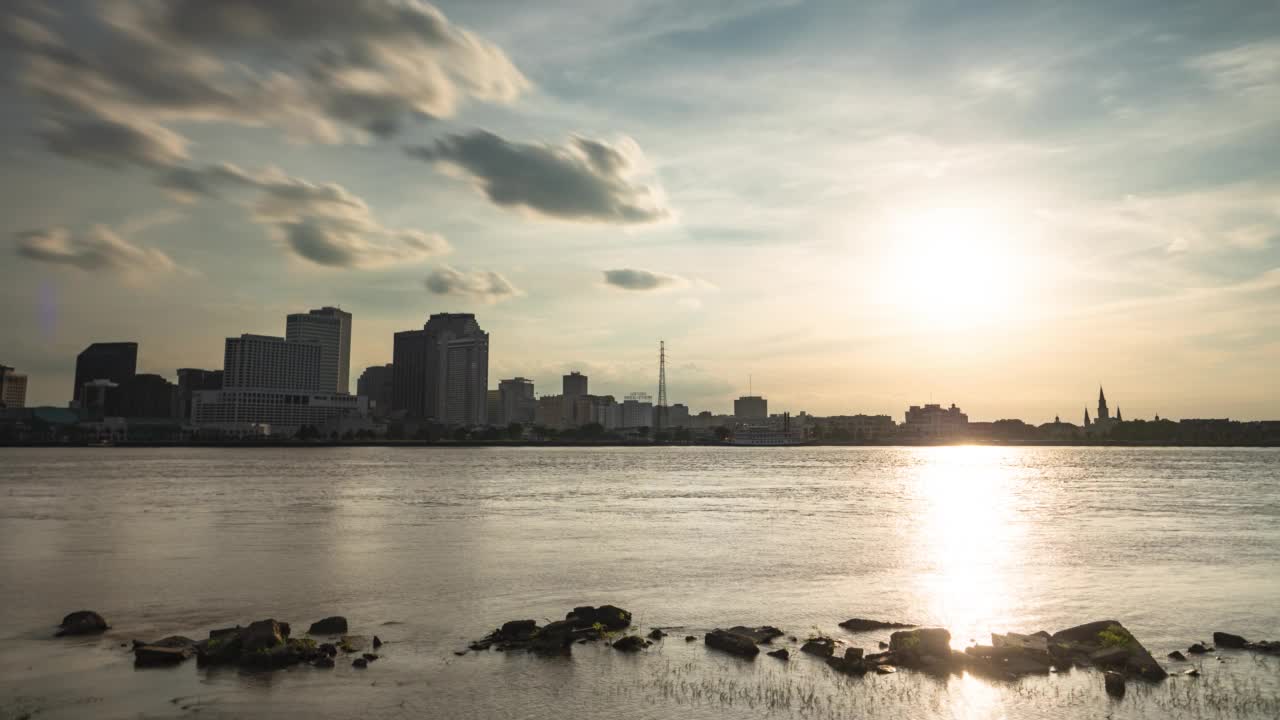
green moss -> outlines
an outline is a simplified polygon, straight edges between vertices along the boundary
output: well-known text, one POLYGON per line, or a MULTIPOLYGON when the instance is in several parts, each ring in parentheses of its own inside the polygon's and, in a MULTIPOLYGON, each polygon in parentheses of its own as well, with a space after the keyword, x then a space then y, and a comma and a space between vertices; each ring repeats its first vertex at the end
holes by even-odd
POLYGON ((1102 645, 1107 648, 1125 646, 1133 642, 1133 637, 1122 627, 1118 625, 1112 625, 1098 633, 1098 638, 1102 645))
POLYGON ((317 648, 317 644, 315 640, 308 638, 301 639, 291 639, 287 641, 290 646, 299 650, 313 651, 317 648))

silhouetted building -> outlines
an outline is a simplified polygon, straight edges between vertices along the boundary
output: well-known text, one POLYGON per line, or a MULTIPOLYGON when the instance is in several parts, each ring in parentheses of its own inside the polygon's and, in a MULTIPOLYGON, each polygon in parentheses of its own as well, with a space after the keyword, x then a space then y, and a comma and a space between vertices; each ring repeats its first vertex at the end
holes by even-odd
POLYGON ((557 429, 563 427, 563 413, 564 399, 562 395, 547 395, 538 398, 535 413, 535 423, 548 428, 557 429))
POLYGON ((1108 434, 1113 430, 1116 424, 1122 422, 1119 408, 1114 419, 1110 414, 1103 389, 1100 385, 1098 399, 1097 414, 1091 422, 1086 408, 1084 422, 1086 434, 1095 436, 1108 434))
POLYGON ((107 415, 132 418, 176 419, 181 411, 180 397, 177 386, 160 376, 153 374, 138 374, 122 383, 114 391, 107 394, 116 396, 113 401, 109 401, 107 415))
POLYGON ((678 428, 691 426, 690 412, 687 406, 683 404, 677 403, 667 408, 666 418, 664 423, 664 427, 678 428))
POLYGON ((820 435, 828 440, 867 441, 874 441, 886 439, 892 436, 898 427, 889 415, 872 415, 858 414, 850 416, 833 416, 817 419, 815 425, 820 435))
POLYGON ((939 404, 927 404, 923 406, 912 406, 906 411, 904 431, 917 439, 936 440, 954 439, 964 435, 967 429, 968 417, 953 404, 945 410, 939 404))
POLYGON ((654 421, 654 407, 652 403, 652 396, 647 393, 635 392, 625 396, 621 412, 621 426, 626 428, 653 427, 654 421))
POLYGON ((358 380, 357 385, 357 394, 369 398, 370 413, 377 417, 384 417, 390 414, 393 404, 392 400, 394 372, 392 364, 367 367, 358 380))
POLYGON ((79 398, 77 402, 84 419, 90 421, 99 421, 105 418, 118 416, 118 384, 106 379, 96 379, 85 382, 78 393, 79 398))
POLYGON ((734 400, 734 416, 740 420, 746 420, 763 419, 768 418, 768 413, 767 400, 761 396, 744 396, 734 400))
POLYGON ((28 379, 25 374, 19 374, 11 367, 0 365, 0 407, 7 408, 25 408, 25 403, 28 379))
POLYGON ((315 343, 321 347, 319 375, 320 381, 319 389, 324 392, 348 393, 349 389, 352 315, 340 309, 327 306, 307 312, 288 315, 286 321, 286 340, 290 342, 315 343))
POLYGON ((73 403, 80 403, 84 386, 89 381, 103 379, 119 384, 136 375, 138 344, 134 342, 111 342, 109 343, 93 343, 77 356, 73 394, 73 403))
POLYGON ((217 390, 222 388, 224 374, 222 370, 210 370, 191 368, 181 368, 177 370, 178 381, 177 385, 180 405, 180 417, 184 420, 190 420, 192 416, 192 396, 195 391, 217 390))
POLYGON ((491 425, 497 425, 500 414, 500 395, 499 390, 495 389, 486 390, 486 420, 491 425))
POLYGON ((200 391, 193 394, 193 423, 199 427, 241 434, 247 432, 292 436, 305 424, 318 427, 342 418, 367 415, 367 397, 342 393, 326 393, 295 390, 236 388, 211 391, 200 391))
POLYGON ((588 421, 579 417, 577 411, 577 401, 588 394, 588 377, 577 371, 573 371, 562 378, 562 394, 564 399, 563 408, 564 415, 563 424, 567 426, 583 425, 588 421))
POLYGON ((511 379, 501 380, 498 385, 499 399, 499 415, 496 421, 490 420, 496 424, 505 425, 514 422, 523 424, 534 422, 538 403, 535 397, 535 391, 533 382, 523 377, 517 377, 511 379))
POLYGON ((409 417, 465 426, 484 425, 487 419, 488 334, 481 330, 473 314, 432 314, 422 330, 395 333, 394 354, 393 404, 395 409, 405 411, 409 417))
POLYGON ((223 387, 229 389, 245 388, 318 392, 322 391, 320 372, 322 349, 317 343, 290 342, 278 337, 245 334, 237 338, 227 338, 225 342, 223 387))

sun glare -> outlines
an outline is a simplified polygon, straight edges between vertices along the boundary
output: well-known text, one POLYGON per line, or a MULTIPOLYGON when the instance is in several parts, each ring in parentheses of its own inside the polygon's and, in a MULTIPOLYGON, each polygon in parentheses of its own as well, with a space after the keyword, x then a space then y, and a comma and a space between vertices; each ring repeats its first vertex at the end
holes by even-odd
POLYGON ((1016 308, 1024 270, 1015 260, 1015 233, 1009 220, 995 213, 968 207, 936 207, 900 214, 890 226, 886 279, 891 283, 891 300, 910 319, 934 331, 963 330, 991 324, 1007 318, 1016 308))

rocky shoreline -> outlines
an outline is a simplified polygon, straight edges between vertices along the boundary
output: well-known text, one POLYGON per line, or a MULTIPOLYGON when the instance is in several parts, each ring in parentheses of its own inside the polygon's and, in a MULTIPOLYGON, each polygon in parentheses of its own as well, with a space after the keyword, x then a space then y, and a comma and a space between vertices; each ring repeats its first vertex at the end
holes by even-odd
MULTIPOLYGON (((1172 674, 1194 677, 1201 673, 1198 667, 1180 668, 1191 656, 1203 656, 1219 648, 1280 656, 1280 641, 1250 641, 1240 635, 1214 631, 1212 644, 1197 642, 1166 655, 1170 668, 1163 666, 1123 624, 1115 620, 1100 620, 1053 632, 991 634, 991 644, 974 644, 962 650, 953 649, 948 629, 852 617, 838 626, 854 634, 891 630, 887 642, 877 641, 877 652, 869 652, 845 639, 816 634, 801 639, 773 626, 715 628, 701 635, 705 647, 753 662, 764 646, 766 656, 788 663, 795 652, 821 658, 833 671, 846 675, 893 674, 902 669, 939 675, 967 673, 1003 682, 1031 675, 1049 675, 1077 668, 1100 670, 1105 691, 1114 697, 1123 697, 1128 682, 1160 683, 1172 674)), ((198 667, 231 666, 253 671, 270 671, 297 665, 333 669, 340 655, 355 668, 364 669, 380 657, 376 652, 383 644, 379 637, 350 634, 346 617, 330 616, 312 623, 302 638, 293 636, 291 624, 270 618, 235 627, 211 630, 202 641, 176 635, 153 641, 133 640, 132 651, 136 667, 174 666, 194 657, 198 667)), ((509 620, 454 655, 490 652, 526 652, 545 657, 570 656, 574 645, 605 642, 617 652, 638 653, 671 637, 664 628, 654 627, 643 637, 632 626, 632 613, 614 605, 574 607, 563 619, 540 626, 532 619, 509 620)), ((65 615, 54 637, 102 634, 111 626, 95 611, 83 610, 65 615)), ((684 642, 697 642, 697 635, 684 635, 684 642)))

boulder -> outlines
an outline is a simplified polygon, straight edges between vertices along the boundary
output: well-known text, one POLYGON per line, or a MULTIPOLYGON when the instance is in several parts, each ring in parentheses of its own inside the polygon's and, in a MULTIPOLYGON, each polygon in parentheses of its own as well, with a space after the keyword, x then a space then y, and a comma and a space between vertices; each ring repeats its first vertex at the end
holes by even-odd
POLYGON ((152 667, 176 665, 190 658, 194 653, 194 645, 180 646, 172 646, 143 644, 134 647, 135 661, 135 667, 152 667))
POLYGON ((801 648, 802 652, 822 657, 833 657, 835 644, 833 639, 819 636, 807 639, 801 648))
POLYGON ((577 628, 588 628, 599 624, 603 629, 611 631, 620 630, 630 625, 632 616, 630 612, 612 605, 603 605, 598 607, 584 606, 576 607, 566 615, 566 620, 572 621, 577 628))
POLYGON ((730 627, 728 632, 751 638, 754 643, 761 644, 769 644, 776 638, 781 637, 785 634, 776 627, 768 626, 753 627, 739 626, 730 627))
POLYGON ((695 642, 697 638, 693 635, 688 635, 684 638, 686 642, 695 642))
POLYGON ((371 662, 376 661, 380 656, 376 654, 372 653, 363 653, 362 656, 366 661, 371 662))
POLYGON ((1120 698, 1124 697, 1126 691, 1125 676, 1119 672, 1111 671, 1106 671, 1104 675, 1104 683, 1105 691, 1113 697, 1120 698))
POLYGON ((375 650, 379 648, 384 644, 379 637, 375 635, 372 641, 372 646, 375 650))
POLYGON ((667 635, 659 628, 653 628, 648 635, 648 638, 652 640, 659 640, 667 635))
POLYGON ((860 618, 852 618, 843 622, 839 623, 839 626, 851 632, 861 632, 888 629, 904 629, 916 627, 916 625, 904 623, 883 621, 860 618))
POLYGON ((877 674, 893 674, 897 672, 897 668, 892 665, 884 664, 879 664, 875 666, 875 670, 877 674))
POLYGON ((1200 643, 1195 643, 1187 649, 1187 653, 1194 654, 1205 654, 1209 652, 1209 648, 1200 643))
POLYGON ((1280 655, 1280 641, 1259 641, 1246 644, 1245 648, 1250 650, 1269 654, 1280 655))
POLYGON ((994 648, 1022 650, 1033 653, 1048 654, 1048 637, 1040 634, 1030 635, 1024 635, 1010 632, 1003 635, 992 633, 992 644, 994 648))
POLYGON ((913 630, 893 632, 890 638, 890 651, 909 660, 913 658, 922 658, 928 656, 939 658, 945 658, 951 655, 950 641, 951 637, 948 630, 940 628, 921 628, 913 630))
POLYGON ((312 663, 315 668, 329 669, 335 667, 335 660, 330 656, 324 655, 318 658, 312 663))
POLYGON ((359 669, 363 669, 367 668, 368 664, 367 660, 361 657, 362 658, 357 658, 352 661, 352 667, 359 669))
POLYGON ((513 620, 505 623, 494 633, 495 639, 507 641, 516 641, 529 639, 537 629, 537 623, 533 620, 513 620))
POLYGON ((704 644, 708 647, 732 654, 747 658, 753 658, 759 653, 759 649, 751 638, 724 630, 716 629, 704 636, 704 644))
POLYGON ((250 653, 262 650, 268 650, 283 645, 288 635, 287 625, 283 625, 273 619, 268 619, 253 622, 240 633, 239 638, 242 653, 250 653))
POLYGON ((1133 635, 1116 620, 1104 620, 1074 627, 1054 634, 1049 641, 1049 649, 1055 661, 1064 664, 1093 664, 1129 675, 1155 681, 1167 678, 1167 673, 1133 635))
POLYGON ((571 646, 575 638, 574 622, 565 620, 553 622, 540 629, 535 629, 528 643, 529 650, 541 655, 567 655, 571 653, 571 646))
POLYGON ((1213 632, 1213 641, 1216 646, 1221 648, 1238 649, 1244 649, 1248 643, 1246 639, 1238 635, 1222 632, 1213 632))
POLYGON ((771 651, 765 654, 769 656, 783 660, 789 660, 789 651, 785 648, 780 649, 771 651))
POLYGON ((338 649, 333 643, 323 643, 318 646, 319 652, 328 656, 331 658, 336 656, 338 649))
POLYGON ((1169 659, 1181 662, 1186 661, 1185 655, 1179 651, 1175 651, 1169 652, 1167 656, 1169 659))
POLYGON ((1001 679, 1015 679, 1026 675, 1039 674, 1048 674, 1052 669, 1054 661, 1048 653, 1005 645, 1001 647, 989 646, 971 646, 962 653, 956 653, 952 655, 953 662, 964 667, 975 674, 1001 679))
POLYGON ((101 633, 110 628, 103 617, 96 612, 89 610, 82 610, 67 614, 62 620, 55 635, 59 637, 101 633))
POLYGON ((1188 676, 1194 677, 1199 676, 1200 672, 1197 668, 1191 668, 1186 670, 1181 674, 1188 676))
POLYGON ((845 660, 856 660, 861 661, 864 656, 864 649, 857 647, 850 647, 845 650, 844 657, 845 660))
POLYGON ((625 652, 638 652, 650 644, 638 635, 628 635, 613 643, 612 647, 617 650, 625 652))
POLYGON ((826 662, 832 669, 844 674, 855 675, 865 675, 869 668, 867 664, 860 658, 850 658, 846 652, 846 656, 842 658, 836 657, 830 657, 826 658, 826 662))
POLYGON ((348 629, 348 623, 345 617, 339 616, 332 616, 312 623, 308 630, 308 634, 319 635, 338 635, 347 633, 348 629))

